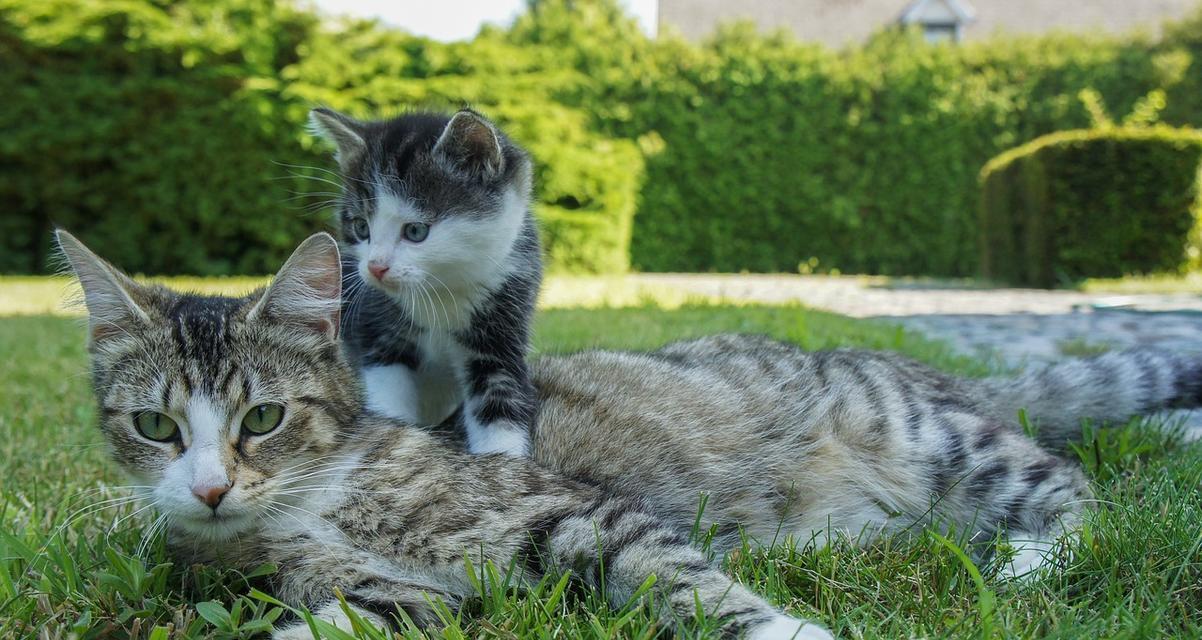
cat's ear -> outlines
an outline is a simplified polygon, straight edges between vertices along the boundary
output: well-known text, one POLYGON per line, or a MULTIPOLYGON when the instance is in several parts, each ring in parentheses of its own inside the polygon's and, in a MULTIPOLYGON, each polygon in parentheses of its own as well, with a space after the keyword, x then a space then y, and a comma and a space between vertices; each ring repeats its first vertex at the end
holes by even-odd
POLYGON ((141 288, 132 279, 95 254, 68 232, 60 229, 55 232, 58 247, 80 283, 89 315, 89 330, 93 341, 127 333, 134 325, 150 323, 150 319, 145 310, 135 301, 141 288))
POLYGON ((344 173, 349 171, 351 166, 366 152, 365 125, 355 119, 330 109, 320 107, 310 110, 309 122, 312 133, 334 144, 336 148, 335 157, 344 173))
POLYGON ((327 233, 318 233, 306 239, 293 253, 249 312, 247 318, 251 321, 265 321, 289 323, 315 331, 333 339, 337 338, 340 324, 341 265, 338 247, 334 239, 327 233))
POLYGON ((471 110, 464 109, 454 115, 444 129, 433 149, 433 155, 456 170, 487 179, 492 179, 500 175, 504 169, 504 158, 499 135, 494 127, 487 119, 471 110))

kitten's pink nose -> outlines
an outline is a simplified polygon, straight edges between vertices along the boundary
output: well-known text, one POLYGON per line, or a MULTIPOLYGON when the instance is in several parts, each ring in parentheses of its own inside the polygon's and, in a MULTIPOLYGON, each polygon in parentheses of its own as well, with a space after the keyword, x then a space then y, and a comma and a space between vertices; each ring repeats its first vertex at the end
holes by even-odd
POLYGON ((231 489, 230 485, 207 486, 197 485, 192 487, 192 492, 198 499, 211 508, 216 509, 221 502, 224 495, 231 489))
POLYGON ((369 261, 368 268, 369 272, 378 280, 382 280, 389 270, 390 269, 388 265, 374 261, 369 261))

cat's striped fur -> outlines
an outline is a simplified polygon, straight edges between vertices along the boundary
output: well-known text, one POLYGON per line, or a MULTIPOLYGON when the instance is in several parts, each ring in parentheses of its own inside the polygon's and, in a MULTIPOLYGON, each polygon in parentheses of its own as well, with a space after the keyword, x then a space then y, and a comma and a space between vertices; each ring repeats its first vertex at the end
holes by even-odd
POLYGON ((1040 564, 1054 537, 1076 525, 1091 495, 1080 468, 1023 435, 1018 410, 1025 407, 1042 440, 1061 446, 1081 431, 1082 420, 1119 420, 1165 408, 1199 406, 1202 402, 1202 361, 1153 351, 1131 351, 1069 361, 1014 377, 978 380, 956 378, 896 354, 850 350, 805 352, 792 345, 757 336, 716 336, 669 345, 653 353, 590 352, 538 361, 533 369, 542 404, 535 444, 535 459, 566 474, 602 484, 614 491, 644 495, 660 515, 683 527, 695 521, 698 491, 709 494, 704 521, 718 525, 718 548, 735 545, 739 526, 763 542, 787 533, 802 541, 838 534, 864 540, 924 523, 953 527, 983 542, 1003 532, 1020 551, 1005 572, 1022 575, 1040 564))
MULTIPOLYGON (((973 381, 952 377, 896 355, 846 350, 810 353, 758 336, 719 336, 674 344, 650 353, 591 352, 536 360, 531 371, 542 402, 534 437, 534 460, 468 455, 438 436, 364 412, 356 376, 333 340, 338 259, 332 239, 321 235, 304 243, 267 293, 240 300, 186 296, 134 284, 64 234, 63 247, 84 284, 92 317, 94 379, 104 432, 120 465, 158 489, 150 497, 174 519, 173 543, 185 553, 247 570, 269 560, 281 567, 274 584, 276 596, 346 624, 331 594, 338 587, 361 613, 384 624, 398 605, 421 623, 435 621, 426 594, 439 596, 452 606, 473 592, 461 560, 515 562, 521 578, 534 581, 549 570, 571 570, 588 585, 604 585, 611 602, 624 603, 648 575, 658 575, 655 592, 666 624, 693 617, 698 601, 729 635, 773 638, 827 638, 821 627, 787 617, 715 569, 685 541, 703 492, 709 496, 702 524, 716 523, 718 548, 734 545, 740 528, 761 541, 849 534, 862 540, 921 524, 956 528, 982 542, 1008 535, 1021 552, 1009 569, 1017 574, 1037 565, 1056 537, 1074 529, 1090 492, 1081 470, 1023 435, 1016 414, 1024 405, 1049 442, 1064 442, 1081 418, 1117 418, 1170 406, 1197 406, 1202 395, 1202 368, 1196 360, 1145 351, 1070 362, 1014 379, 973 381), (215 457, 232 485, 223 501, 211 509, 191 498, 180 474, 198 473, 191 432, 214 415, 220 416, 215 457), (275 432, 260 437, 237 432, 243 405, 265 394, 285 405, 289 416, 275 432), (169 445, 140 439, 129 423, 133 411, 170 411, 185 425, 182 439, 169 445)), ((281 629, 279 637, 305 637, 307 628, 281 629)))
MULTIPOLYGON (((144 485, 156 487, 146 495, 171 521, 171 545, 187 562, 208 561, 245 571, 270 562, 280 567, 272 584, 276 597, 338 623, 348 623, 333 596, 337 588, 363 616, 385 625, 394 622, 398 607, 421 625, 438 621, 429 598, 440 598, 452 607, 474 593, 463 560, 516 567, 519 584, 537 581, 550 572, 569 571, 619 606, 629 601, 650 576, 657 576, 652 595, 666 626, 695 618, 699 606, 730 637, 813 640, 831 638, 820 626, 785 615, 717 569, 687 541, 686 530, 662 519, 641 496, 617 494, 544 468, 529 459, 501 455, 473 456, 440 437, 365 410, 358 377, 337 343, 339 260, 334 239, 322 234, 307 240, 266 290, 241 299, 175 294, 161 287, 137 285, 63 232, 59 242, 81 280, 92 318, 93 381, 100 407, 101 427, 116 461, 144 485), (271 432, 256 435, 238 426, 250 408, 264 401, 284 406, 285 420, 271 432), (134 417, 149 411, 179 424, 176 436, 158 442, 138 433, 134 417), (219 500, 206 499, 217 486, 219 500)), ((310 637, 305 623, 277 630, 277 638, 310 637)))

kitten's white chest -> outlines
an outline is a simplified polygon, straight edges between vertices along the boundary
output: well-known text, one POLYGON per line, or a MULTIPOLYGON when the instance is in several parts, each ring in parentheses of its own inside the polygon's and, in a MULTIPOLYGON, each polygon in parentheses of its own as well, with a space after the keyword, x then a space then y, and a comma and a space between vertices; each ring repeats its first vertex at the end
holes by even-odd
POLYGON ((363 373, 369 406, 374 410, 410 423, 424 426, 438 424, 453 412, 463 400, 464 394, 459 378, 465 356, 453 337, 446 332, 426 331, 416 338, 421 365, 415 370, 401 364, 365 367, 363 373))
POLYGON ((424 360, 416 373, 420 411, 423 424, 437 424, 451 414, 463 400, 465 396, 461 379, 465 357, 464 352, 452 336, 444 332, 429 331, 422 335, 419 342, 424 360))
POLYGON ((456 290, 440 284, 405 290, 400 296, 402 305, 417 326, 427 329, 429 333, 446 333, 462 330, 469 327, 477 306, 487 294, 487 288, 482 285, 465 289, 456 290))

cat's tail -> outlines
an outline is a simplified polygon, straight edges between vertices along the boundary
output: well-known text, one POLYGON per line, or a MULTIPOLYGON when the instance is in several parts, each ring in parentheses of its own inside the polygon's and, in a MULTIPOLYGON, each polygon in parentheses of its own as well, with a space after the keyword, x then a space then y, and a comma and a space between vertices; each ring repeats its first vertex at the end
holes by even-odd
POLYGON ((1083 420, 1114 423, 1123 422, 1133 417, 1168 409, 1202 407, 1202 359, 1162 351, 1138 349, 1108 353, 1088 358, 1073 359, 1029 370, 1015 377, 990 378, 979 381, 982 402, 1000 416, 1014 421, 1020 409, 1025 411, 1039 441, 1049 448, 1063 448, 1067 442, 1081 437, 1083 420))

